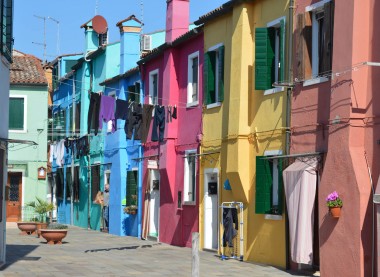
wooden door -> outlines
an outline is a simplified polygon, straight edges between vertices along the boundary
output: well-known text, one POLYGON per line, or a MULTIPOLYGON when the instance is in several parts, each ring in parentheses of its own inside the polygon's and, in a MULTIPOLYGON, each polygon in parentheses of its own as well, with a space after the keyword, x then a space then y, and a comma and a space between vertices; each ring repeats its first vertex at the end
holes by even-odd
POLYGON ((21 220, 22 190, 22 173, 16 173, 8 172, 8 179, 7 183, 5 196, 6 200, 6 221, 9 222, 14 222, 19 221, 21 220))

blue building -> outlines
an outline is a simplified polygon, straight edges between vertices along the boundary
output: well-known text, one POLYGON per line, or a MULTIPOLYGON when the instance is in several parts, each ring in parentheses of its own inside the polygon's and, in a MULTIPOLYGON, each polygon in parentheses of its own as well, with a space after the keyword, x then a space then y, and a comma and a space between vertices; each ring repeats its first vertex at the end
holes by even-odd
POLYGON ((141 35, 141 22, 133 15, 115 24, 120 29, 120 41, 108 44, 107 29, 103 17, 97 16, 81 26, 85 31, 86 46, 83 55, 60 56, 53 64, 53 78, 55 82, 52 111, 53 120, 52 127, 54 137, 50 140, 55 142, 55 147, 61 150, 63 143, 65 151, 57 165, 57 156, 53 158, 52 170, 55 184, 54 193, 56 198, 58 222, 101 231, 104 227, 101 206, 95 202, 97 193, 103 191, 106 183, 110 184, 109 218, 109 233, 116 235, 140 236, 141 232, 142 203, 141 164, 142 151, 141 142, 132 136, 127 138, 124 128, 125 120, 119 119, 115 121, 116 128, 112 128, 112 121, 104 122, 100 129, 93 123, 97 120, 89 110, 93 108, 90 103, 97 97, 106 98, 112 102, 122 100, 137 104, 142 102, 142 88, 139 69, 137 65, 141 52, 151 50, 155 40, 161 38, 160 33, 141 35), (137 213, 130 212, 126 213, 125 210, 136 206, 137 213))

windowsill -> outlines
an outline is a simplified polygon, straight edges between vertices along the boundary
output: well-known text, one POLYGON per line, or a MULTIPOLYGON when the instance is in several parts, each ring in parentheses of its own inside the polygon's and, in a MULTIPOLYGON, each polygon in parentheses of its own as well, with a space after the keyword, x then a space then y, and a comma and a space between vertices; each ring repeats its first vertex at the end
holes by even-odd
POLYGON ((192 205, 192 206, 196 205, 196 202, 194 201, 185 201, 184 200, 183 205, 190 205, 188 206, 192 205))
POLYGON ((9 130, 10 133, 27 133, 27 130, 9 130))
POLYGON ((322 83, 329 81, 329 79, 325 77, 317 77, 312 79, 306 80, 303 82, 303 87, 305 87, 317 84, 322 83))
POLYGON ((217 102, 215 103, 209 104, 205 107, 208 109, 215 108, 215 107, 219 107, 223 104, 221 102, 217 102))
POLYGON ((267 220, 282 220, 282 215, 266 214, 265 213, 264 218, 267 220))
POLYGON ((284 91, 284 87, 277 87, 275 88, 269 89, 264 91, 264 95, 268 95, 280 92, 283 92, 284 91))
POLYGON ((195 107, 199 105, 199 101, 193 101, 195 102, 187 103, 186 106, 188 108, 195 107))

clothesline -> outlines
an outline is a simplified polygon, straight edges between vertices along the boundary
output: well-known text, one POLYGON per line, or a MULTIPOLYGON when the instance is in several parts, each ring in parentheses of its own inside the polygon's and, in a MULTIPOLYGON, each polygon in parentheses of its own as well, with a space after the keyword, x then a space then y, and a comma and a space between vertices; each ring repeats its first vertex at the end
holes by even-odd
MULTIPOLYGON (((189 109, 187 108, 198 109, 202 109, 202 105, 198 106, 194 106, 188 107, 188 102, 174 101, 174 104, 172 99, 160 97, 157 96, 156 98, 157 100, 161 100, 164 102, 169 102, 165 105, 173 105, 171 106, 177 105, 178 108, 189 109)), ((108 88, 113 91, 118 92, 124 92, 124 93, 128 92, 128 94, 133 94, 138 96, 139 98, 141 94, 141 93, 132 92, 125 90, 118 89, 110 87, 106 87, 104 88, 108 88)), ((65 83, 61 81, 58 81, 60 84, 71 87, 75 87, 73 85, 65 83)), ((84 89, 80 89, 79 93, 84 92, 88 92, 88 90, 84 89)), ((83 81, 76 81, 74 82, 79 82, 87 84, 90 84, 83 81)), ((62 103, 72 103, 72 101, 65 101, 62 103)), ((76 89, 76 94, 78 91, 76 87, 76 89)), ((150 97, 148 96, 143 96, 146 97, 150 97)))

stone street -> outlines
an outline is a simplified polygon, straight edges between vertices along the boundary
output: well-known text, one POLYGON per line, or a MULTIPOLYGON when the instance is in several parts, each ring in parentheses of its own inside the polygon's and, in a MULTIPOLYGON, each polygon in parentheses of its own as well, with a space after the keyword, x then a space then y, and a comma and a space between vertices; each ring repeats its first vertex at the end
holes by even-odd
MULTIPOLYGON (((43 238, 38 238, 34 235, 27 236, 21 235, 15 223, 8 223, 7 228, 7 262, 0 272, 0 276, 98 276, 191 276, 191 249, 172 246, 162 243, 141 240, 133 237, 119 237, 96 231, 90 231, 76 227, 69 226, 69 232, 62 245, 47 245, 43 238)), ((270 266, 266 266, 232 260, 221 260, 213 253, 200 251, 200 276, 294 276, 289 273, 270 266)))

